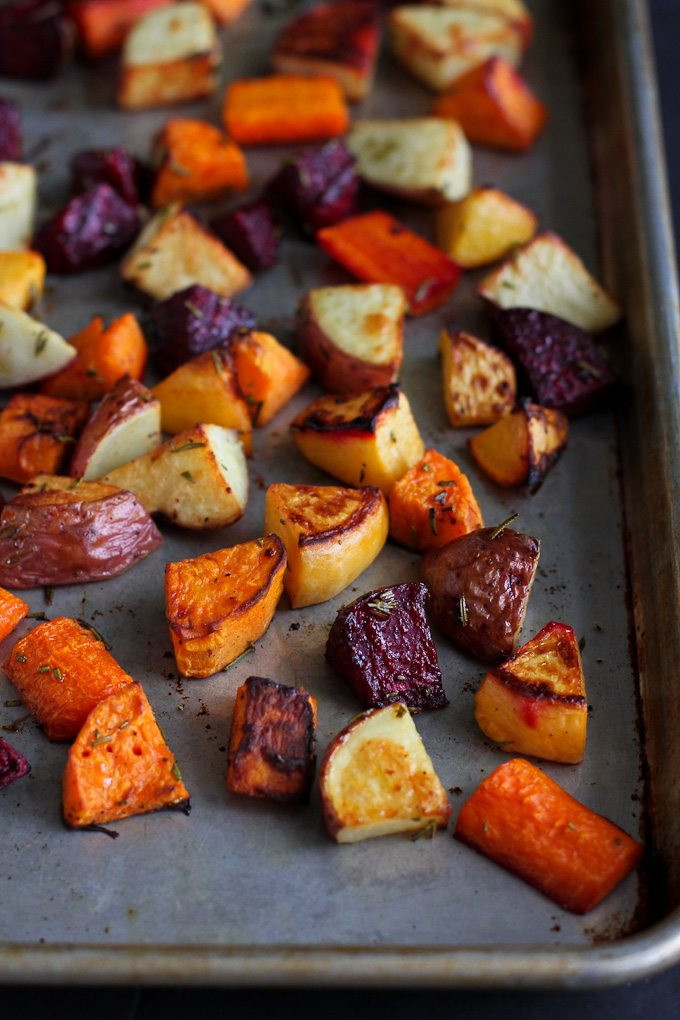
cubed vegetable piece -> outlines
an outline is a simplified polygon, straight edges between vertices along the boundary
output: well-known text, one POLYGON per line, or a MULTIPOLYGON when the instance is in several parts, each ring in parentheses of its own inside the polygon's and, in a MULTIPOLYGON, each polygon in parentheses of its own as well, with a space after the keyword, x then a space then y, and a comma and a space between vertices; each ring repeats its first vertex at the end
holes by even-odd
MULTIPOLYGON (((143 188, 144 168, 140 162, 123 148, 118 147, 110 149, 84 150, 73 155, 70 166, 72 190, 75 195, 89 191, 100 184, 108 184, 125 201, 134 207, 139 204, 143 188)), ((108 4, 112 0, 104 0, 108 4)))
POLYGON ((167 5, 172 0, 68 0, 67 10, 77 29, 79 45, 89 59, 98 59, 120 49, 129 31, 140 17, 150 11, 167 5))
POLYGON ((610 821, 594 812, 573 798, 539 768, 523 759, 513 759, 498 768, 482 782, 461 809, 454 834, 457 838, 510 871, 567 910, 580 914, 590 911, 635 867, 642 855, 643 847, 610 821))
POLYGON ((265 199, 258 199, 213 219, 210 224, 212 230, 235 255, 242 262, 254 273, 277 265, 281 230, 277 217, 270 203, 265 199))
POLYGON ((105 698, 91 711, 69 753, 62 783, 62 807, 64 824, 69 828, 87 828, 166 808, 190 811, 189 793, 183 782, 176 762, 154 717, 152 709, 140 684, 132 682, 128 687, 105 698))
POLYGON ((284 802, 307 802, 314 776, 316 759, 316 700, 303 689, 283 685, 262 677, 251 676, 238 688, 232 717, 228 756, 227 787, 232 793, 284 802))
POLYGON ((17 596, 3 588, 0 588, 0 641, 3 641, 14 630, 21 620, 27 616, 30 611, 29 605, 23 600, 17 596))
POLYGON ((34 227, 37 193, 37 177, 33 166, 11 162, 0 162, 0 251, 15 251, 29 247, 34 227))
POLYGON ((60 370, 74 358, 76 350, 57 333, 22 311, 7 307, 0 303, 0 389, 21 386, 34 382, 60 370))
POLYGON ((462 268, 476 268, 493 262, 506 256, 515 247, 529 242, 535 233, 538 221, 534 213, 504 193, 492 187, 478 187, 459 201, 447 203, 439 207, 436 214, 436 233, 438 247, 462 268))
POLYGON ((246 400, 253 428, 266 425, 292 398, 309 378, 309 368, 270 334, 258 332, 236 332, 230 343, 240 389, 246 400))
POLYGON ((540 548, 538 540, 502 525, 494 529, 488 528, 476 530, 424 555, 421 566, 422 576, 431 594, 430 614, 437 627, 458 647, 481 660, 496 663, 508 658, 516 648, 538 563, 540 548))
POLYGON ((482 515, 468 478, 453 461, 430 448, 419 462, 408 470, 394 484, 389 492, 390 538, 402 545, 421 552, 444 545, 450 541, 483 526, 482 515))
POLYGON ((349 122, 349 116, 341 88, 333 78, 327 77, 308 78, 301 75, 274 75, 264 78, 234 81, 228 86, 225 96, 223 114, 227 133, 236 143, 246 145, 300 142, 339 136, 346 132, 349 122))
POLYGON ((236 20, 248 5, 251 0, 202 0, 205 4, 218 24, 223 25, 229 24, 236 20))
POLYGON ((500 351, 471 334, 449 326, 440 333, 439 349, 442 359, 442 375, 445 406, 450 423, 454 427, 492 424, 511 411, 515 405, 517 387, 515 370, 511 361, 500 351))
POLYGON ((241 149, 226 138, 220 130, 209 123, 197 120, 173 119, 167 122, 155 140, 152 156, 156 172, 151 198, 152 207, 158 208, 175 201, 189 202, 214 199, 229 191, 242 191, 249 185, 245 158, 241 149))
POLYGON ((446 828, 451 812, 444 788, 437 776, 406 705, 399 703, 366 712, 356 718, 335 737, 327 749, 320 771, 320 787, 324 819, 329 835, 339 843, 354 843, 364 839, 399 833, 420 833, 431 838, 436 830, 446 828))
POLYGON ((512 23, 522 36, 524 45, 526 48, 531 44, 533 36, 533 17, 522 0, 447 0, 447 6, 479 11, 493 14, 512 23))
POLYGON ((0 301, 11 308, 19 310, 28 310, 42 296, 46 269, 44 258, 36 252, 28 251, 11 252, 0 250, 0 301))
POLYGON ((63 369, 50 377, 41 387, 42 392, 52 396, 77 399, 96 400, 112 389, 125 374, 134 380, 141 380, 149 351, 136 317, 131 313, 126 313, 106 327, 100 317, 96 316, 84 329, 69 340, 77 352, 76 357, 63 369))
POLYGON ((23 483, 40 473, 58 473, 87 418, 88 409, 86 404, 37 394, 14 394, 0 414, 0 477, 23 483))
POLYGON ((333 667, 347 682, 364 708, 380 707, 397 702, 405 703, 411 711, 442 708, 448 703, 442 684, 436 649, 425 611, 429 596, 424 583, 412 582, 383 588, 368 593, 339 610, 328 637, 326 657, 333 667))
POLYGON ((49 0, 12 0, 0 7, 0 76, 13 78, 42 80, 54 77, 64 64, 72 49, 73 35, 71 24, 64 15, 62 4, 49 0))
POLYGON ((103 398, 85 427, 75 449, 69 473, 75 478, 96 479, 117 467, 145 454, 161 443, 160 423, 161 415, 160 404, 146 387, 124 375, 103 398))
POLYGON ((92 709, 105 697, 133 682, 109 652, 100 635, 75 619, 59 617, 40 624, 15 644, 4 667, 10 679, 19 692, 26 706, 52 741, 67 741, 75 737, 92 709))
POLYGON ((491 480, 502 486, 513 486, 526 485, 533 489, 540 485, 566 448, 568 436, 568 419, 559 411, 524 401, 517 410, 505 416, 482 432, 468 440, 469 449, 478 465, 491 480))
POLYGON ((267 187, 267 194, 285 212, 290 216, 295 224, 312 234, 319 229, 341 221, 356 211, 359 185, 355 158, 342 140, 333 140, 320 147, 307 149, 299 155, 285 160, 267 187))
POLYGON ((22 135, 21 112, 19 104, 16 100, 6 97, 0 97, 0 161, 20 162, 22 155, 22 135))
POLYGON ((26 758, 0 736, 0 790, 5 788, 15 781, 30 773, 31 767, 26 758))
POLYGON ((403 287, 407 296, 410 314, 422 314, 439 306, 450 296, 459 281, 460 269, 450 259, 424 239, 410 231, 384 212, 376 211, 347 219, 340 223, 320 230, 315 237, 325 251, 355 276, 368 282, 393 283, 403 287))

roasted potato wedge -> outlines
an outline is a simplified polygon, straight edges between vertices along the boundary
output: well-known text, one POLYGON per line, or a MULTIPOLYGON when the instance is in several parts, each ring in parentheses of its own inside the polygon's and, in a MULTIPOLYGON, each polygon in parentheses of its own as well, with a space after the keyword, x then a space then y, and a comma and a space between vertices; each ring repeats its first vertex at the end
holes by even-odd
POLYGON ((489 264, 506 256, 514 247, 528 243, 536 231, 538 220, 535 214, 515 200, 497 189, 488 186, 476 188, 460 200, 441 205, 436 212, 436 230, 437 244, 454 262, 465 268, 475 268, 489 264))
POLYGON ((369 711, 357 717, 335 737, 327 749, 320 771, 320 786, 324 818, 329 835, 339 843, 351 843, 380 836, 446 828, 451 812, 444 788, 437 776, 406 705, 399 703, 369 711))
POLYGON ((521 33, 526 47, 531 43, 533 35, 533 17, 522 0, 443 0, 444 5, 450 7, 490 13, 506 19, 514 24, 521 33))
POLYGON ((511 411, 515 405, 517 386, 515 369, 509 358, 501 351, 469 333, 449 327, 442 330, 439 341, 439 349, 442 360, 442 376, 445 407, 450 423, 454 428, 492 424, 511 411))
POLYGON ((122 465, 153 450, 161 443, 160 420, 160 405, 147 388, 137 381, 124 376, 103 398, 88 422, 76 446, 70 468, 70 475, 88 480, 96 479, 122 465))
POLYGON ((0 304, 0 389, 25 385, 36 381, 61 369, 76 356, 76 350, 57 333, 24 312, 0 304))
POLYGON ((39 299, 43 292, 46 268, 44 258, 36 251, 0 251, 0 302, 16 310, 28 310, 39 299))
POLYGON ((39 473, 57 473, 61 468, 72 443, 87 417, 88 405, 31 393, 20 393, 14 395, 0 413, 0 476, 21 483, 27 482, 39 473))
POLYGON ((37 179, 35 169, 29 164, 10 162, 0 162, 0 251, 17 251, 28 247, 33 234, 37 196, 37 179))
POLYGON ((470 450, 476 462, 486 475, 499 485, 510 486, 528 485, 532 489, 541 484, 566 447, 568 435, 568 420, 562 412, 524 401, 516 411, 506 415, 481 433, 468 440, 470 450))

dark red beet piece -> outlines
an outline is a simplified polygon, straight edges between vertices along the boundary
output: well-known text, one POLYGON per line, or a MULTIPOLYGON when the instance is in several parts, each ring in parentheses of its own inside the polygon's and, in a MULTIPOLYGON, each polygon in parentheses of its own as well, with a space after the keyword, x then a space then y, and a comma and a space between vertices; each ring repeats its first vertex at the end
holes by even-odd
POLYGON ((31 767, 26 758, 0 736, 0 789, 5 788, 15 781, 21 778, 30 772, 31 767))
POLYGON ((285 161, 268 186, 268 194, 306 231, 313 234, 320 228, 339 222, 357 211, 357 200, 359 185, 355 159, 341 140, 333 140, 320 147, 308 149, 298 156, 285 161))
POLYGON ((340 610, 329 634, 325 656, 336 671, 347 681, 365 708, 379 707, 402 701, 412 710, 443 708, 448 702, 443 686, 435 648, 425 610, 429 598, 426 586, 418 581, 390 586, 368 593, 340 610))
POLYGON ((557 409, 570 416, 581 414, 602 401, 610 391, 615 379, 607 358, 592 336, 578 327, 549 313, 525 308, 513 308, 494 311, 495 330, 499 341, 516 361, 527 385, 540 405, 557 409))
POLYGON ((234 333, 239 330, 254 328, 256 320, 250 311, 200 285, 192 285, 164 300, 154 303, 150 310, 150 321, 152 332, 151 348, 159 368, 169 374, 180 365, 206 351, 227 344, 234 333))
POLYGON ((71 199, 68 204, 49 221, 41 227, 34 239, 33 247, 44 256, 49 271, 62 274, 75 273, 96 267, 110 261, 134 240, 141 226, 141 221, 136 209, 123 200, 108 184, 101 184, 88 191, 71 199))
POLYGON ((20 161, 22 154, 21 125, 21 117, 19 104, 15 100, 7 98, 0 98, 0 161, 20 161))
POLYGON ((217 235, 250 270, 255 272, 269 268, 275 265, 278 259, 279 242, 281 233, 279 224, 270 203, 263 199, 259 199, 214 219, 210 224, 211 228, 217 235))
POLYGON ((107 150, 85 150, 74 155, 71 162, 72 193, 79 194, 87 191, 99 184, 108 184, 128 203, 135 206, 139 203, 140 182, 143 175, 142 164, 121 147, 107 150))
POLYGON ((19 0, 6 6, 0 6, 0 75, 23 79, 47 79, 53 77, 60 69, 72 49, 73 37, 72 24, 66 19, 61 0, 19 0))

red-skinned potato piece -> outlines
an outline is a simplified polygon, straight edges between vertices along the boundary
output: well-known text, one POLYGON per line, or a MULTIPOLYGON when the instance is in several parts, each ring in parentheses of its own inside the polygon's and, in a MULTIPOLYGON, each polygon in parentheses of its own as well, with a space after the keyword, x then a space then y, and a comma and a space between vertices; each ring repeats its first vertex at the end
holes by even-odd
POLYGON ((535 488, 541 484, 566 447, 568 435, 568 419, 559 411, 524 401, 520 407, 468 441, 469 448, 479 467, 497 484, 509 487, 523 485, 535 488))
POLYGON ((117 467, 147 453, 161 443, 160 420, 160 405, 147 388, 137 381, 124 375, 104 397, 89 420, 77 444, 71 463, 70 475, 87 480, 96 479, 117 467))

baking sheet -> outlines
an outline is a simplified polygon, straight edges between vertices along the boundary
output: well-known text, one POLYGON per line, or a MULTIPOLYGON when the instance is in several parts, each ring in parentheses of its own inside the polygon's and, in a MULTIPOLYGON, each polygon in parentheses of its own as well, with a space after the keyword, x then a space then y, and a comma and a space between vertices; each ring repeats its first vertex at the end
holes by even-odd
MULTIPOLYGON (((255 438, 248 514, 231 528, 197 537, 163 526, 164 546, 131 572, 105 583, 57 590, 49 607, 40 591, 30 593, 31 609, 85 617, 106 636, 123 667, 143 683, 192 794, 193 813, 144 816, 120 823, 115 843, 98 833, 67 833, 59 818, 59 781, 67 750, 49 743, 28 719, 10 739, 33 763, 33 776, 3 793, 0 879, 5 893, 0 918, 0 975, 3 980, 347 980, 502 981, 612 980, 618 958, 591 945, 649 925, 643 879, 633 875, 586 919, 569 915, 444 833, 430 842, 395 838, 338 848, 324 834, 317 791, 308 809, 287 808, 229 796, 224 781, 230 715, 236 688, 251 672, 304 686, 319 699, 319 753, 358 708, 322 658, 326 635, 338 607, 364 590, 417 577, 417 557, 393 545, 341 597, 320 606, 292 612, 284 602, 254 652, 222 675, 203 681, 178 680, 164 621, 162 582, 164 562, 246 540, 261 532, 265 485, 272 481, 320 482, 328 479, 293 451, 286 430, 293 415, 317 393, 312 385, 255 438)), ((570 623, 585 640, 584 661, 591 711, 586 761, 579 767, 544 766, 568 791, 636 835, 644 824, 633 643, 628 610, 616 425, 608 412, 573 423, 568 451, 536 496, 501 492, 481 478, 466 453, 464 432, 449 430, 441 401, 436 346, 440 327, 452 320, 488 336, 473 293, 474 273, 443 309, 407 323, 402 381, 426 442, 456 460, 469 473, 488 524, 520 511, 517 526, 543 540, 541 561, 523 632, 526 639, 552 618, 570 623)), ((581 85, 574 47, 577 29, 571 4, 550 0, 534 5, 537 38, 525 71, 553 114, 547 133, 529 156, 509 157, 475 151, 475 183, 493 182, 533 208, 593 266, 597 265, 596 223, 581 85)), ((59 206, 66 197, 68 156, 79 148, 120 143, 145 156, 152 137, 172 111, 122 114, 112 108, 114 63, 94 69, 80 68, 47 87, 2 83, 2 92, 24 102, 26 149, 40 148, 42 209, 59 206)), ((450 706, 441 712, 417 716, 416 723, 437 770, 456 807, 505 757, 485 741, 472 722, 473 694, 485 670, 437 640, 450 706)), ((309 287, 348 279, 307 241, 288 239, 279 268, 260 277, 242 299, 281 340, 288 343, 298 296, 309 287)), ((46 322, 68 335, 97 313, 107 317, 138 306, 111 269, 58 280, 43 309, 46 322)), ((254 8, 224 33, 225 80, 265 72, 270 42, 287 13, 271 17, 254 8)), ((357 115, 421 115, 432 97, 384 56, 376 89, 357 115)), ((627 953, 647 969, 675 951, 673 925, 664 936, 640 935, 627 953)), ((255 191, 286 152, 285 149, 247 152, 255 191)), ((408 224, 429 234, 429 215, 414 207, 380 200, 408 224)), ((0 723, 11 724, 24 710, 3 706, 17 694, 4 677, 0 681, 0 723)), ((182 116, 219 116, 217 102, 182 107, 182 116)), ((655 816, 655 838, 665 833, 663 810, 655 816)))

